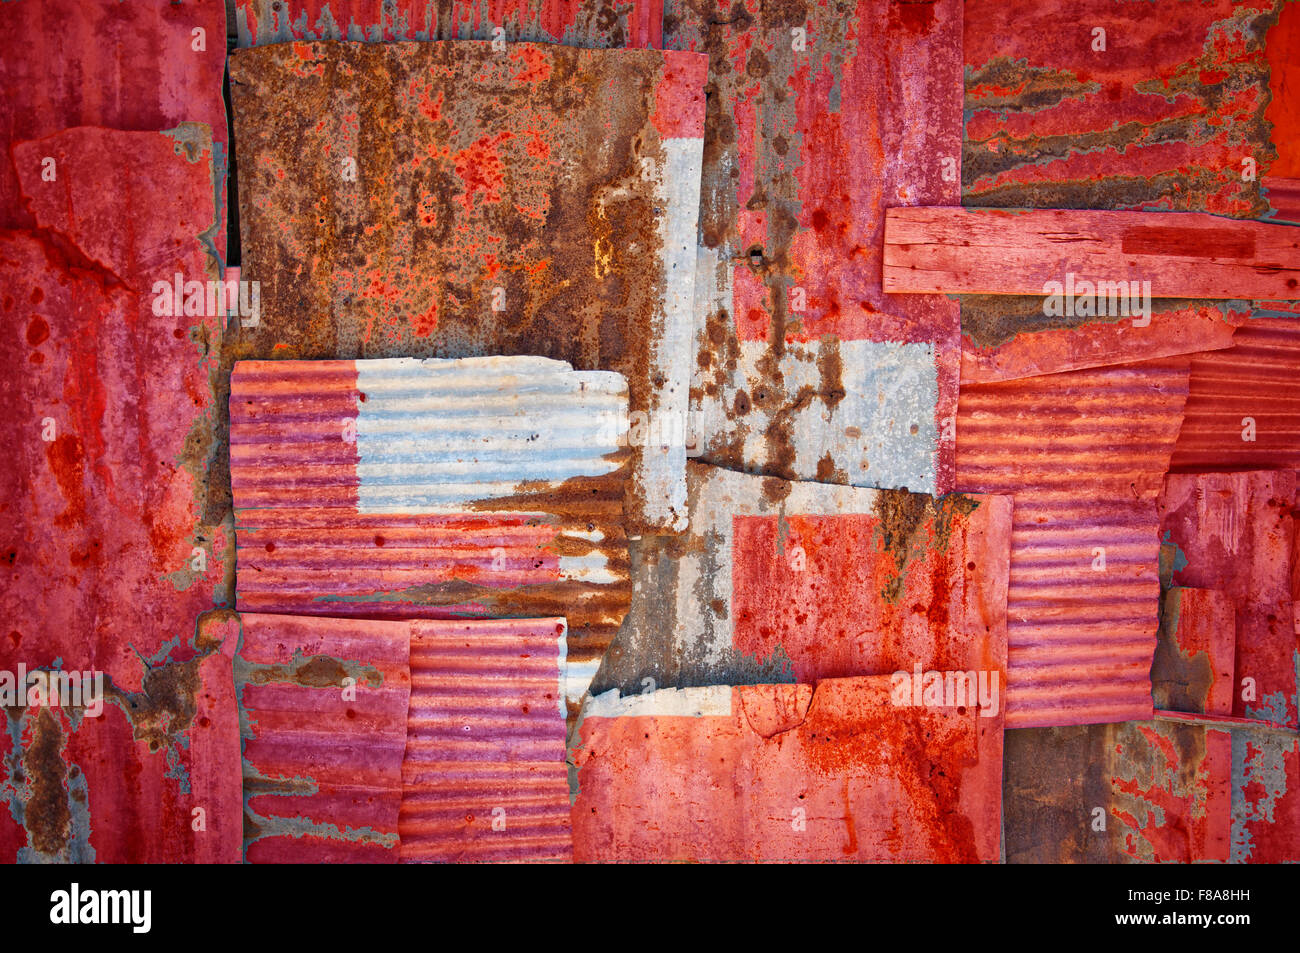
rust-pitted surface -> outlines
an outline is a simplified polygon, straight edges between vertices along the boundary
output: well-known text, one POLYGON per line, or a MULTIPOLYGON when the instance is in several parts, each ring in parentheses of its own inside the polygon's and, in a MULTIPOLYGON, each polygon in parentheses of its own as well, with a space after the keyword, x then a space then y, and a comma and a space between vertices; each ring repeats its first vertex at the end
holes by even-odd
POLYGON ((951 495, 947 497, 783 481, 742 474, 694 462, 688 465, 691 530, 662 552, 643 548, 658 565, 644 565, 638 579, 658 579, 660 588, 637 607, 611 650, 594 691, 616 686, 626 693, 641 690, 647 677, 659 686, 717 685, 754 681, 799 681, 910 670, 918 662, 926 669, 948 670, 978 663, 962 661, 975 653, 979 664, 998 665, 1004 636, 1011 505, 1009 497, 951 495))
POLYGON ((223 688, 234 644, 200 630, 199 615, 228 600, 233 579, 231 525, 204 519, 212 438, 213 378, 220 328, 216 317, 161 315, 154 310, 154 281, 205 280, 216 266, 204 243, 214 232, 213 150, 204 127, 190 124, 160 134, 77 127, 12 149, 27 207, 38 228, 0 233, 0 308, 11 331, 0 340, 0 394, 13 410, 0 425, 8 460, 0 484, 5 508, 1 605, 8 623, 0 647, 0 669, 13 673, 18 667, 103 672, 104 710, 98 717, 61 712, 9 709, 10 757, 4 791, 8 812, 28 835, 12 843, 24 859, 125 861, 234 860, 238 852, 238 828, 229 819, 238 797, 237 780, 228 770, 235 744, 233 696, 223 688), (26 759, 41 770, 21 780, 14 771, 26 759), (54 160, 54 178, 41 176, 45 156, 54 160))
POLYGON ((34 219, 22 200, 18 173, 41 175, 40 158, 12 156, 10 149, 21 141, 39 139, 75 126, 101 126, 118 130, 155 131, 190 122, 204 123, 210 131, 214 181, 207 202, 217 202, 219 230, 211 237, 217 254, 225 255, 225 180, 227 156, 227 128, 222 86, 225 63, 225 7, 219 2, 141 3, 112 0, 18 0, 0 4, 0 34, 8 38, 0 65, 0 87, 8 91, 0 102, 0 227, 33 227, 34 219))
POLYGON ((1079 724, 1149 717, 1152 709, 1149 673, 1156 642, 1159 605, 1159 545, 1156 499, 1173 447, 1187 393, 1187 358, 1168 359, 963 387, 957 426, 958 487, 967 492, 1012 494, 1014 499, 1008 596, 1008 724, 1014 727, 1079 724))
POLYGON ((1300 860, 1300 742, 1294 732, 1189 717, 1117 724, 1010 731, 1006 733, 1003 807, 1007 863, 1192 862, 1198 861, 1275 863, 1300 860))
POLYGON ((240 616, 242 632, 235 673, 243 737, 244 847, 247 862, 396 862, 410 676, 411 623, 244 614, 240 616))
MULTIPOLYGON (((1199 211, 1242 217, 1263 217, 1269 211, 1259 183, 1289 137, 1268 121, 1272 54, 1265 58, 1265 38, 1283 5, 1269 0, 1191 4, 1168 0, 1140 4, 1090 0, 1072 4, 1067 18, 1051 5, 1000 0, 970 0, 964 16, 965 112, 961 201, 968 206, 1199 211), (1094 50, 1097 29, 1105 30, 1105 50, 1094 50), (1255 161, 1255 175, 1243 176, 1245 157, 1255 161)), ((1194 316, 1162 315, 1157 301, 1151 327, 1139 331, 1126 322, 1078 322, 1044 317, 1041 298, 989 300, 966 296, 962 301, 963 379, 999 379, 1211 349, 1225 331, 1214 312, 1232 321, 1232 308, 1208 304, 1194 316), (988 340, 989 324, 1002 325, 1006 333, 988 340)))
MULTIPOLYGON (((602 371, 576 372, 561 362, 537 358, 492 358, 452 360, 290 361, 240 362, 234 368, 231 393, 231 469, 238 542, 238 605, 241 611, 382 618, 569 617, 568 661, 589 680, 629 607, 627 537, 621 523, 627 478, 627 385, 618 374, 602 371)), ((573 703, 579 702, 586 683, 575 677, 573 703)))
POLYGON ((1235 608, 1235 689, 1230 711, 1221 713, 1297 726, 1297 668, 1300 663, 1300 648, 1295 631, 1291 584, 1291 561, 1296 532, 1293 509, 1296 492, 1296 474, 1289 470, 1215 474, 1171 474, 1166 478, 1160 499, 1161 537, 1175 544, 1182 558, 1171 576, 1175 584, 1221 590, 1235 608))
POLYGON ((584 47, 660 47, 663 9, 661 0, 406 0, 381 4, 371 0, 236 0, 236 15, 240 48, 296 40, 402 41, 407 40, 463 39, 549 42, 584 47))
POLYGON ((573 753, 580 788, 573 806, 574 854, 577 861, 861 861, 994 862, 998 861, 1002 740, 1002 716, 983 717, 975 707, 896 705, 890 675, 825 680, 813 685, 762 685, 661 691, 623 699, 594 699, 587 705, 573 753))
POLYGON ((532 862, 572 860, 569 784, 566 765, 565 620, 547 619, 414 623, 411 638, 411 689, 399 827, 402 862, 532 862))
POLYGON ((535 354, 567 361, 580 370, 617 370, 628 378, 631 411, 645 416, 647 437, 633 447, 628 529, 683 529, 687 349, 694 276, 687 259, 695 230, 705 59, 695 54, 590 50, 512 42, 500 53, 484 42, 375 43, 284 43, 235 53, 230 61, 236 119, 244 279, 262 282, 261 326, 242 330, 232 352, 239 357, 326 358, 535 354))
POLYGON ((1160 631, 1152 668, 1153 701, 1157 709, 1212 715, 1231 716, 1233 711, 1236 629, 1236 613, 1232 597, 1221 590, 1176 586, 1162 592, 1160 631))
POLYGON ((957 305, 943 296, 885 297, 880 285, 883 210, 891 206, 957 202, 959 196, 961 4, 955 0, 919 4, 870 0, 808 0, 779 4, 722 0, 674 0, 665 6, 665 46, 709 54, 709 99, 703 176, 692 398, 702 458, 711 463, 777 477, 941 493, 951 490, 951 420, 955 407, 959 355, 957 305))

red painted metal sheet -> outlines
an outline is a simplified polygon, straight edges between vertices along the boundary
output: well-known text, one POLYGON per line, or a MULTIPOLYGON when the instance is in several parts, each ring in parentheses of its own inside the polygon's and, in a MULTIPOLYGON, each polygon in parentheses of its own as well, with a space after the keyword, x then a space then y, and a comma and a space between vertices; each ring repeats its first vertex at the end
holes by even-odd
POLYGON ((889 676, 825 680, 811 685, 766 685, 661 691, 603 704, 601 698, 588 703, 573 754, 580 788, 573 806, 575 858, 579 861, 857 861, 996 862, 999 853, 1002 717, 981 717, 975 708, 896 705, 889 676))
POLYGON ((155 312, 151 291, 155 280, 200 280, 216 272, 203 240, 214 219, 213 153, 205 128, 191 123, 162 134, 80 127, 14 146, 11 152, 35 230, 0 233, 0 302, 13 333, 0 341, 1 390, 17 409, 0 426, 10 459, 0 481, 6 516, 3 542, 6 581, 0 599, 10 629, 0 646, 0 667, 101 672, 104 708, 100 717, 30 713, 10 722, 11 750, 42 761, 24 781, 10 776, 3 792, 14 817, 24 817, 24 859, 126 861, 233 860, 238 857, 238 778, 227 769, 237 747, 233 698, 223 688, 233 647, 201 630, 199 615, 226 601, 234 580, 230 524, 205 519, 214 386, 212 352, 220 342, 216 316, 164 316, 155 312))
POLYGON ((1259 718, 1297 727, 1297 662, 1300 646, 1296 639, 1290 562, 1296 531, 1292 510, 1296 494, 1296 474, 1292 471, 1254 471, 1228 474, 1169 474, 1160 501, 1161 535, 1176 544, 1187 563, 1174 569, 1174 583, 1223 591, 1235 606, 1235 679, 1240 689, 1234 691, 1230 713, 1239 717, 1259 718))
POLYGON ((1300 179, 1271 176, 1262 179, 1261 183, 1273 211, 1270 220, 1296 224, 1300 224, 1300 179))
POLYGON ((409 662, 411 623, 241 614, 242 636, 235 670, 244 733, 244 854, 247 862, 396 862, 399 855, 398 817, 402 796, 402 765, 406 744, 408 701, 411 685, 409 662))
POLYGON ((581 370, 619 370, 628 380, 631 409, 646 436, 633 441, 628 531, 680 531, 684 526, 688 346, 702 130, 705 58, 694 54, 633 50, 606 51, 514 42, 501 54, 478 42, 363 44, 317 42, 280 44, 236 52, 230 62, 239 151, 243 278, 262 282, 262 321, 257 329, 241 329, 232 356, 246 358, 461 357, 485 354, 538 354, 566 361, 581 370))
POLYGON ((1170 465, 1174 472, 1205 472, 1256 469, 1300 469, 1300 305, 1266 301, 1258 315, 1235 331, 1231 348, 1197 356, 1191 363, 1191 382, 1184 420, 1170 465))
POLYGON ((584 47, 660 48, 661 44, 663 7, 657 0, 618 0, 600 3, 567 0, 402 0, 394 4, 375 0, 235 0, 240 48, 294 40, 400 41, 465 39, 549 42, 584 47), (504 32, 494 36, 497 27, 504 32))
POLYGON ((399 827, 402 862, 523 862, 573 860, 566 747, 564 619, 553 619, 414 623, 411 638, 411 689, 399 827))
POLYGON ((1149 671, 1156 642, 1159 589, 1159 547, 1155 501, 1168 463, 1187 392, 1188 360, 1175 358, 963 387, 957 425, 958 486, 965 491, 1014 495, 1008 599, 1008 726, 1015 727, 1080 724, 1148 717, 1152 711, 1149 671))
MULTIPOLYGON (((224 4, 212 2, 122 3, 117 0, 20 0, 0 5, 0 34, 10 39, 0 63, 0 86, 11 92, 0 103, 0 227, 32 227, 35 221, 21 199, 17 162, 31 162, 32 156, 11 156, 10 148, 22 141, 40 139, 74 126, 100 126, 121 130, 154 131, 197 121, 210 129, 215 188, 210 184, 206 205, 216 204, 217 231, 209 237, 219 257, 225 256, 225 176, 228 151, 226 115, 222 92, 226 53, 224 4)), ((39 155, 34 174, 41 172, 39 155)))
POLYGON ((1160 631, 1152 668, 1153 700, 1157 709, 1231 717, 1235 690, 1236 611, 1232 597, 1223 591, 1190 587, 1172 587, 1162 594, 1160 631))
POLYGON ((706 462, 777 477, 941 493, 952 490, 951 418, 955 410, 959 356, 958 305, 943 296, 889 297, 881 292, 880 261, 885 206, 957 202, 961 140, 961 2, 949 0, 918 4, 868 0, 846 3, 811 0, 781 6, 726 0, 678 0, 666 4, 665 46, 708 52, 710 64, 695 327, 697 363, 691 389, 700 454, 706 462))
POLYGON ((1004 791, 1005 856, 1008 863, 1222 862, 1239 863, 1275 863, 1300 861, 1300 741, 1294 732, 1216 717, 1180 714, 1151 721, 1077 727, 1010 731, 1006 733, 1004 791))

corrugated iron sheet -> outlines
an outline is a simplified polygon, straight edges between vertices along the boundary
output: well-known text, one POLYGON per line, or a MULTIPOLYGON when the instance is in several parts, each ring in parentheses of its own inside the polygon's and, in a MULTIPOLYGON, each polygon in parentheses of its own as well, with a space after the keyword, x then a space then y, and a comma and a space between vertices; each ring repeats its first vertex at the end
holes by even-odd
POLYGON ((240 699, 244 797, 244 849, 247 862, 396 862, 399 855, 398 827, 410 688, 411 623, 246 614, 240 616, 242 632, 235 676, 240 699))
POLYGON ((1172 578, 1176 584, 1221 590, 1235 608, 1235 679, 1239 689, 1232 691, 1232 706, 1228 714, 1297 726, 1297 670, 1300 666, 1300 646, 1295 631, 1291 561, 1296 532, 1293 510, 1296 493, 1296 474, 1290 470, 1215 474, 1169 474, 1159 502, 1161 537, 1175 544, 1182 559, 1175 567, 1172 578))
POLYGON ((207 204, 215 203, 217 230, 208 238, 219 259, 225 256, 225 178, 228 152, 226 115, 222 92, 226 53, 224 4, 209 2, 163 3, 123 3, 112 0, 24 0, 0 4, 0 34, 10 39, 0 66, 0 86, 11 92, 0 103, 0 227, 29 229, 36 223, 23 202, 16 163, 24 162, 9 152, 20 141, 40 139, 75 126, 99 126, 121 130, 156 132, 188 122, 204 123, 209 131, 213 179, 207 204))
POLYGON ((621 622, 630 598, 623 505, 627 479, 627 385, 619 374, 603 371, 576 372, 563 362, 525 356, 452 360, 282 361, 236 363, 231 384, 231 476, 236 511, 240 610, 399 618, 568 616, 575 707, 599 660, 621 622))
POLYGON ((811 682, 830 677, 886 674, 899 670, 964 668, 998 658, 1004 633, 1011 502, 1007 497, 932 496, 761 478, 692 462, 688 466, 690 533, 653 553, 656 565, 643 567, 638 578, 657 582, 656 593, 643 593, 598 678, 597 692, 616 685, 626 693, 643 689, 644 678, 661 687, 773 681, 811 682))
POLYGON ((620 699, 615 692, 588 701, 573 755, 580 787, 573 808, 575 858, 580 861, 855 861, 996 862, 999 852, 1002 717, 981 717, 974 708, 900 706, 892 702, 890 676, 822 680, 818 685, 765 685, 665 690, 620 699))
MULTIPOLYGON (((962 203, 968 206, 1093 209, 1160 209, 1261 217, 1268 211, 1259 182, 1287 138, 1265 120, 1265 109, 1277 108, 1264 41, 1281 3, 1220 0, 1192 6, 1171 0, 1122 5, 1105 0, 1080 0, 1064 23, 1057 8, 1032 2, 969 0, 964 16, 965 102, 962 203), (1247 156, 1256 162, 1256 175, 1247 179, 1242 162, 1247 156), (1105 50, 1094 50, 1096 28, 1105 30, 1105 50)), ((1205 302, 1154 302, 1151 327, 1043 316, 1042 298, 1007 299, 967 296, 962 299, 963 380, 1004 379, 1218 348, 1225 329, 1213 316, 1221 311, 1230 323, 1234 309, 1205 302)))
POLYGON ((839 3, 816 0, 783 5, 675 0, 666 4, 665 46, 709 54, 709 94, 696 292, 696 363, 691 388, 698 453, 709 463, 771 476, 936 493, 951 491, 951 419, 955 409, 959 355, 957 305, 943 296, 886 297, 879 286, 884 206, 957 201, 960 153, 960 1, 904 5, 880 0, 839 3))
POLYGON ((411 690, 399 828, 402 862, 572 861, 568 772, 566 765, 565 620, 555 619, 414 623, 411 638, 411 690))
POLYGON ((469 39, 493 40, 495 28, 502 28, 505 41, 551 42, 584 47, 660 48, 663 7, 657 0, 629 0, 599 3, 576 0, 405 0, 385 4, 374 0, 237 0, 235 5, 240 48, 294 40, 392 41, 469 39))
POLYGON ((1101 725, 1006 732, 1004 792, 1005 856, 1008 863, 1194 862, 1199 861, 1274 863, 1300 860, 1300 740, 1292 731, 1181 716, 1173 719, 1101 725))
POLYGON ((220 342, 220 323, 215 317, 159 316, 150 294, 154 280, 202 279, 216 272, 207 242, 214 217, 213 150, 205 127, 190 123, 161 134, 79 127, 13 146, 11 153, 33 229, 0 234, 0 304, 12 333, 0 338, 0 393, 14 410, 0 425, 9 460, 0 478, 6 516, 1 544, 6 578, 0 601, 10 631, 0 645, 0 668, 13 673, 18 667, 103 672, 105 711, 98 717, 64 711, 11 709, 3 798, 14 821, 5 838, 8 859, 127 861, 232 860, 238 856, 238 827, 229 820, 238 780, 225 768, 233 754, 234 699, 223 688, 233 647, 200 630, 199 615, 228 600, 234 574, 229 525, 204 520, 208 455, 212 452, 213 350, 220 342), (195 826, 198 807, 206 813, 202 830, 195 826))
POLYGON ((1150 670, 1158 623, 1159 545, 1156 499, 1169 460, 1187 392, 1188 360, 1176 358, 963 387, 957 423, 957 483, 965 491, 1014 495, 1008 599, 1008 725, 1014 727, 1078 724, 1149 717, 1152 711, 1150 670))
POLYGON ((245 358, 463 357, 484 354, 542 354, 587 369, 617 370, 628 378, 631 406, 645 436, 633 441, 629 531, 680 531, 684 526, 684 479, 689 335, 704 100, 704 58, 693 54, 586 50, 513 42, 502 54, 481 42, 377 44, 293 43, 239 51, 230 60, 239 150, 243 277, 263 283, 261 326, 242 330, 232 354, 245 358))
POLYGON ((1191 366, 1191 383, 1184 419, 1170 467, 1173 472, 1196 472, 1259 469, 1300 469, 1300 305, 1269 302, 1234 333, 1232 348, 1194 357, 1191 366))

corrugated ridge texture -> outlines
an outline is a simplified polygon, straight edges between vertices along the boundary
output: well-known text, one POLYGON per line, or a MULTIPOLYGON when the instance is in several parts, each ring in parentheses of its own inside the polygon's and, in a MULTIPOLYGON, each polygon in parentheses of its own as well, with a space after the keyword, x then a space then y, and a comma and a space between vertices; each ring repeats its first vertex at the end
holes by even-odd
POLYGON ((566 756, 566 715, 562 684, 564 619, 414 623, 411 646, 411 689, 399 824, 402 861, 569 861, 573 854, 566 756))
POLYGON ((1152 707, 1149 673, 1156 640, 1159 605, 1157 495, 1169 460, 1187 392, 1188 360, 1176 358, 963 387, 957 424, 958 486, 965 491, 1014 495, 1008 606, 1008 727, 1067 725, 1151 717, 1152 707))
POLYGON ((1270 303, 1255 311, 1279 316, 1254 317, 1235 331, 1231 348, 1199 355, 1192 361, 1190 389, 1183 423, 1169 468, 1175 472, 1193 472, 1300 468, 1300 303, 1270 303))
POLYGON ((625 477, 626 388, 611 372, 574 372, 561 362, 525 357, 429 361, 238 362, 232 377, 231 464, 237 523, 238 603, 241 610, 354 616, 447 618, 480 615, 534 618, 565 615, 570 622, 569 656, 594 664, 617 631, 630 599, 626 537, 621 522, 625 477))
POLYGON ((249 862, 396 862, 398 854, 398 818, 409 693, 410 623, 242 614, 242 641, 235 669, 244 739, 245 858, 249 862))

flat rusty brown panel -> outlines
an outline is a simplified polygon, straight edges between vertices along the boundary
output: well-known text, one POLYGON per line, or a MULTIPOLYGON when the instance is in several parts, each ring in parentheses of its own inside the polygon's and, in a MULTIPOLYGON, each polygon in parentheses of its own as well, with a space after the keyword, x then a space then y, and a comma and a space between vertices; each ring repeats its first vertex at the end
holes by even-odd
POLYGON ((1300 650, 1295 631, 1290 562, 1296 531, 1292 510, 1296 493, 1296 474, 1290 470, 1215 474, 1169 474, 1160 499, 1161 536, 1176 544, 1185 564, 1174 566, 1173 583, 1220 590, 1230 598, 1235 608, 1235 681, 1230 714, 1297 726, 1296 659, 1300 650))
POLYGON ((1159 544, 1156 498, 1169 460, 1187 392, 1187 359, 1176 358, 963 387, 957 425, 958 486, 964 491, 1014 496, 1008 599, 1008 724, 1013 727, 1064 725, 1150 717, 1152 706, 1149 674, 1158 626, 1159 544))
POLYGON ((463 39, 549 42, 584 47, 658 48, 661 44, 662 6, 657 0, 438 0, 404 0, 398 3, 382 3, 378 0, 236 0, 236 13, 240 48, 297 40, 405 41, 463 39))
POLYGON ((235 357, 324 358, 537 354, 566 361, 582 370, 617 370, 628 379, 631 409, 648 435, 633 447, 629 531, 683 529, 685 433, 692 268, 703 108, 704 58, 693 54, 586 50, 514 42, 499 54, 485 43, 293 43, 236 52, 230 59, 239 148, 244 277, 262 282, 261 326, 242 330, 232 352, 235 357))
MULTIPOLYGON (((529 356, 449 360, 292 361, 238 362, 232 374, 230 450, 238 550, 240 611, 397 618, 569 617, 569 663, 590 677, 627 611, 630 590, 623 505, 627 484, 627 386, 620 375, 605 371, 576 372, 562 362, 529 356)), ((574 710, 586 684, 574 675, 574 710)))
POLYGON ((1232 348, 1196 356, 1191 363, 1191 381, 1185 416, 1170 466, 1175 472, 1204 472, 1258 469, 1300 469, 1300 304, 1265 302, 1255 315, 1234 333, 1232 348))
POLYGON ((199 629, 199 615, 228 600, 233 580, 231 523, 205 520, 209 456, 213 452, 214 354, 221 326, 216 316, 169 316, 155 311, 154 282, 203 280, 216 272, 203 240, 214 216, 213 150, 203 126, 187 124, 164 133, 80 127, 14 146, 11 152, 35 230, 0 232, 0 304, 14 333, 3 338, 1 391, 22 411, 8 416, 0 427, 9 456, 0 493, 7 511, 3 542, 7 579, 0 601, 10 629, 0 649, 0 666, 103 672, 105 708, 101 717, 30 714, 10 720, 12 751, 47 752, 37 774, 8 788, 9 810, 26 819, 25 859, 125 861, 232 860, 238 857, 238 823, 229 817, 237 781, 228 771, 234 699, 222 689, 233 647, 199 629), (207 813, 203 830, 193 828, 199 806, 207 813))
MULTIPOLYGON (((963 669, 1002 662, 1012 501, 1005 497, 946 497, 762 478, 693 462, 687 465, 691 529, 658 557, 672 562, 657 580, 657 593, 642 596, 611 651, 594 690, 617 686, 625 692, 639 691, 648 677, 656 686, 683 686, 770 681, 810 682, 831 677, 887 674, 919 664, 926 670, 963 669)), ((641 580, 653 578, 653 570, 642 568, 641 580)))
POLYGON ((961 4, 955 0, 918 4, 871 0, 809 0, 780 6, 719 0, 677 0, 666 5, 665 46, 706 52, 710 63, 696 309, 696 363, 691 391, 699 453, 706 462, 770 476, 935 493, 951 491, 951 419, 955 410, 959 352, 957 305, 943 296, 888 297, 880 289, 880 258, 885 206, 956 202, 959 197, 961 4))
POLYGON ((1188 721, 1196 715, 1142 722, 1071 727, 1015 730, 1006 732, 1003 804, 1005 855, 1007 863, 1222 862, 1274 863, 1300 860, 1300 741, 1294 732, 1216 720, 1188 721))
POLYGON ((411 689, 399 827, 402 862, 535 862, 572 860, 569 783, 566 764, 565 623, 563 618, 518 620, 418 622, 411 626, 411 689))
POLYGON ((1076 313, 1086 303, 1090 312, 1112 314, 1122 300, 1123 310, 1132 313, 1134 296, 1149 305, 1151 297, 1258 299, 1300 297, 1300 227, 1252 222, 1239 222, 1196 213, 1172 214, 1145 212, 922 207, 889 209, 886 214, 883 282, 885 290, 894 293, 1017 294, 1064 296, 1064 313, 1076 313))
POLYGON ((829 679, 813 685, 770 685, 664 690, 623 699, 605 696, 588 701, 573 752, 580 787, 573 807, 574 856, 578 862, 711 861, 831 861, 996 862, 999 855, 1002 716, 981 717, 978 707, 901 705, 890 676, 829 679))
POLYGON ((1236 611, 1232 597, 1219 590, 1178 586, 1162 592, 1160 631, 1152 668, 1153 701, 1157 709, 1191 713, 1230 716, 1233 709, 1235 658, 1236 611))
POLYGON ((205 204, 216 202, 216 214, 203 226, 218 225, 209 239, 220 258, 225 256, 225 179, 227 156, 227 124, 222 89, 225 66, 225 9, 222 3, 193 0, 170 3, 123 3, 116 0, 20 0, 0 5, 0 34, 8 38, 5 55, 0 62, 0 86, 9 91, 0 108, 0 227, 31 227, 35 222, 21 200, 19 178, 41 174, 40 155, 34 169, 19 170, 14 163, 31 161, 32 156, 11 156, 10 149, 21 141, 39 139, 75 126, 95 126, 134 131, 156 131, 189 122, 204 123, 210 131, 216 184, 205 204))
POLYGON ((240 615, 241 638, 235 671, 243 733, 244 849, 247 862, 396 862, 410 678, 411 623, 250 614, 240 615))

